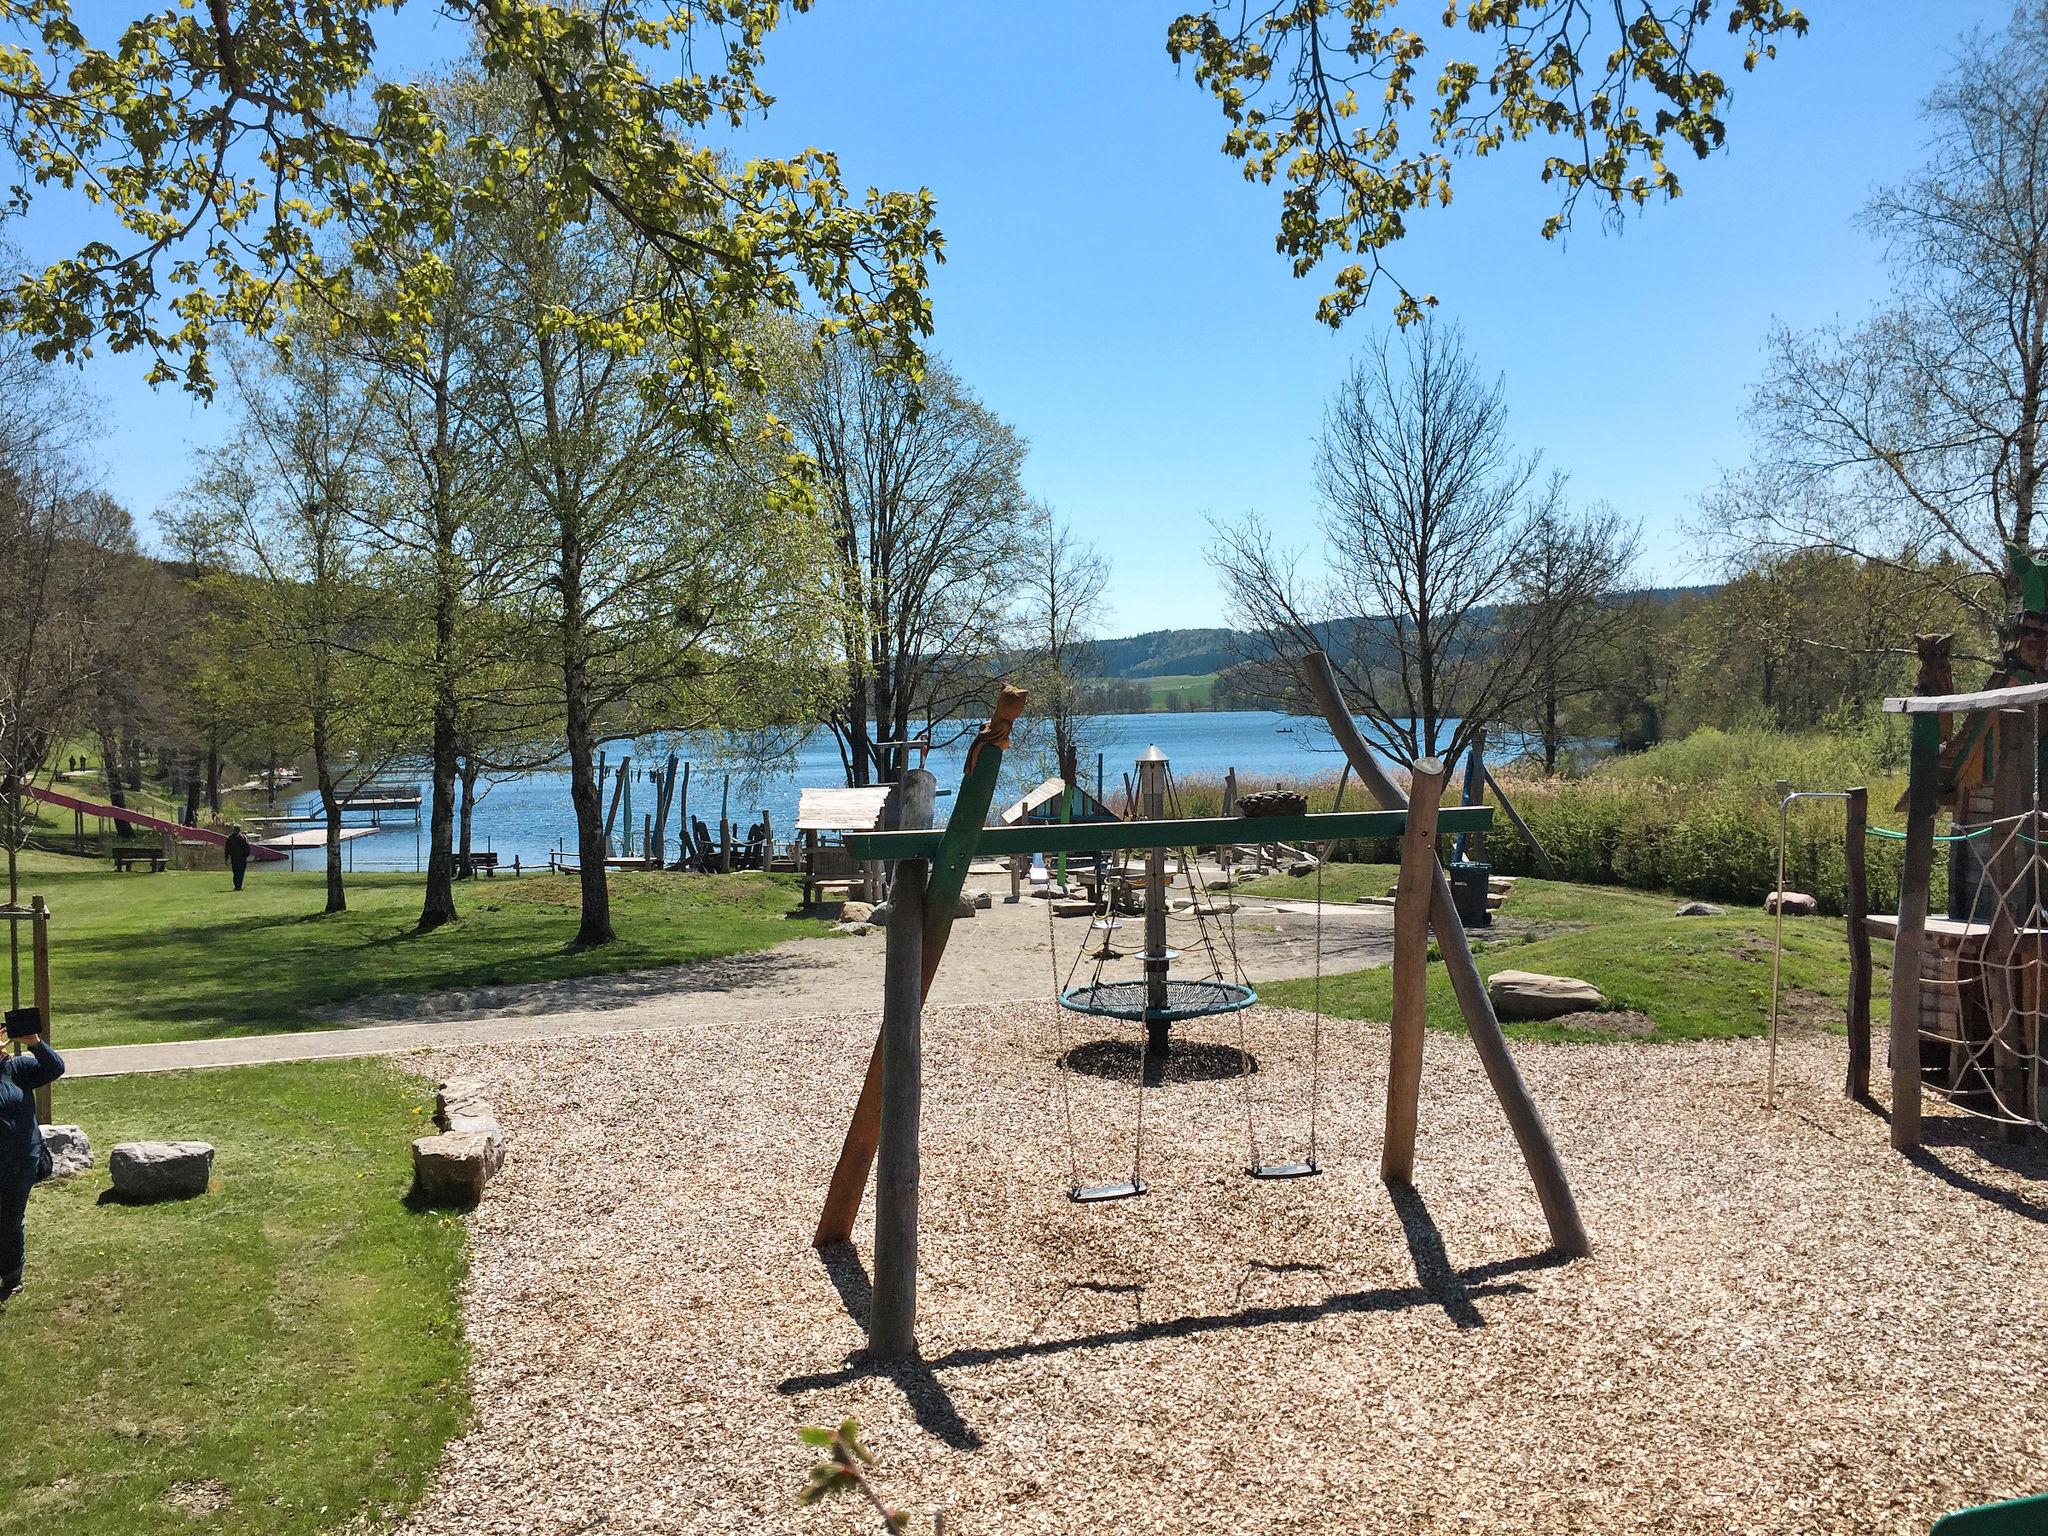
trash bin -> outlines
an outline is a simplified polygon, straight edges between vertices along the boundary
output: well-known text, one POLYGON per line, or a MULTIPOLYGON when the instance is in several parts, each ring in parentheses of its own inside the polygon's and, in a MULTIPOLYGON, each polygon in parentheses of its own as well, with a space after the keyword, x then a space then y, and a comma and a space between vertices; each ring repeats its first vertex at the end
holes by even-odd
POLYGON ((1491 866, 1486 863, 1458 860, 1449 864, 1448 875, 1456 910, 1466 929, 1489 926, 1492 919, 1488 901, 1491 866))

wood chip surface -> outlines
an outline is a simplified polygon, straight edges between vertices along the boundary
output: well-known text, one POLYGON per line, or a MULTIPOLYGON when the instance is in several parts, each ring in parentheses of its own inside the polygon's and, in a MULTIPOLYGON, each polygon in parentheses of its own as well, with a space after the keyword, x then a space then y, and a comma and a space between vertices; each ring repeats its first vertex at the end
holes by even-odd
MULTIPOLYGON (((1554 1263, 1528 1181, 1468 1042, 1428 1038, 1417 1187, 1396 1197, 1376 1177, 1386 1027, 1330 1020, 1312 1065, 1308 1016, 1260 1008, 1245 1016, 1253 1079, 1172 1083, 1146 1094, 1142 1199, 1080 1208, 1065 1198, 1071 1168, 1087 1183, 1129 1176, 1137 1094, 1128 1082, 1055 1074, 1060 1017, 1048 1006, 932 1010, 927 1014, 920 1364, 878 1371, 860 1356, 869 1238, 822 1261, 808 1240, 875 1030, 875 999, 847 997, 850 1013, 441 1053, 422 1070, 480 1075, 511 1139, 511 1160, 472 1220, 473 1271, 465 1300, 477 1416, 404 1531, 415 1534, 873 1531, 857 1505, 795 1508, 810 1460, 796 1426, 860 1419, 886 1496, 956 1536, 984 1533, 1916 1532, 1947 1509, 2048 1486, 2048 1157, 1974 1123, 1931 1112, 1924 1158, 1892 1154, 1882 1116, 1839 1097, 1843 1041, 1809 1036, 1782 1051, 1783 1107, 1762 1110, 1763 1043, 1518 1047, 1517 1055, 1560 1144, 1597 1252, 1589 1262, 1554 1263), (1247 1179, 1249 1117, 1267 1161, 1304 1155, 1311 1065, 1320 1067, 1319 1177, 1278 1184, 1247 1179)), ((1066 1045, 1104 1035, 1103 1021, 1064 1017, 1066 1045)), ((1237 1045, 1228 1019, 1195 1025, 1197 1037, 1237 1045)))

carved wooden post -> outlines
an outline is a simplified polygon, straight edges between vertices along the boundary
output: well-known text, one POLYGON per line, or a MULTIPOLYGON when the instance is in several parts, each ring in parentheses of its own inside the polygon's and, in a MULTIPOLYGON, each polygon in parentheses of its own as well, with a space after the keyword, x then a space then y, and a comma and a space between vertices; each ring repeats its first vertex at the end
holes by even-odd
POLYGON ((1868 788, 1856 787, 1847 792, 1844 852, 1846 896, 1846 915, 1850 973, 1847 1021, 1849 1050, 1844 1093, 1855 1099, 1867 1099, 1870 1087, 1872 962, 1868 924, 1867 836, 1868 788))
POLYGON ((1430 903, 1437 864, 1435 846, 1438 809, 1446 775, 1443 763, 1426 757, 1413 765, 1407 819, 1403 834, 1395 910, 1395 932, 1392 964, 1393 998, 1381 1177, 1389 1182, 1407 1184, 1413 1179, 1425 1026, 1430 903))
POLYGON ((1940 750, 1940 718, 1934 713, 1912 713, 1907 821, 1892 974, 1890 1040, 1892 1092, 1891 1145, 1900 1151, 1919 1147, 1921 1136, 1921 1090, 1919 1024, 1922 983, 1920 971, 1932 867, 1940 750))
MULTIPOLYGON (((869 1330, 869 1353, 883 1359, 914 1353, 921 1099, 921 1019, 923 995, 925 901, 931 869, 927 859, 909 859, 896 862, 891 883, 890 914, 886 933, 879 1148, 877 1158, 873 1297, 869 1330)), ((898 788, 898 829, 921 829, 931 826, 937 780, 927 771, 915 768, 905 773, 898 788)))

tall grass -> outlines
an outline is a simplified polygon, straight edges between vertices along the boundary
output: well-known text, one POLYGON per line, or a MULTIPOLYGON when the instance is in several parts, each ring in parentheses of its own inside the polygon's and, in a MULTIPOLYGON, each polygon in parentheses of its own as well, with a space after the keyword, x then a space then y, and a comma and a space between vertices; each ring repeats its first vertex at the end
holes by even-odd
MULTIPOLYGON (((1821 732, 1787 733, 1763 729, 1703 730, 1638 755, 1604 761, 1582 777, 1545 779, 1501 774, 1506 790, 1563 880, 1672 892, 1700 900, 1757 903, 1776 886, 1778 840, 1778 780, 1799 789, 1833 791, 1859 785, 1869 789, 1870 820, 1879 826, 1902 824, 1893 808, 1904 793, 1905 735, 1896 721, 1848 718, 1821 732)), ((1814 895, 1824 911, 1839 913, 1845 901, 1844 806, 1840 801, 1797 801, 1787 814, 1787 886, 1814 895)), ((1902 844, 1872 837, 1866 845, 1872 909, 1895 910, 1902 844)), ((1537 873, 1534 856, 1503 814, 1487 842, 1487 860, 1502 874, 1537 873)), ((1177 784, 1182 815, 1220 815, 1222 782, 1193 777, 1177 784)), ((1386 862, 1399 856, 1394 840, 1346 840, 1334 849, 1339 861, 1386 862)), ((1292 782, 1316 811, 1332 809, 1338 777, 1334 772, 1292 782)), ((1345 793, 1346 809, 1371 807, 1355 782, 1345 793)), ((1936 902, 1941 901, 1942 870, 1936 869, 1936 902)))

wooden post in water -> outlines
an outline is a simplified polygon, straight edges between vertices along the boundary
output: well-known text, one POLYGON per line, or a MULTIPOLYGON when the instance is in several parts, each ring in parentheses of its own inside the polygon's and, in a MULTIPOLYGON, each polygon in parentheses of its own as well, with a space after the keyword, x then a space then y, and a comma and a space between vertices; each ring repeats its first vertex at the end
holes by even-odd
POLYGON ((720 847, 719 855, 721 871, 729 873, 733 867, 732 831, 729 813, 730 785, 730 774, 722 779, 721 802, 719 829, 720 847))
MULTIPOLYGON (((1556 1249, 1567 1257, 1586 1257, 1592 1250, 1554 1144, 1513 1058, 1474 959, 1443 870, 1435 868, 1430 898, 1430 915, 1444 963, 1477 1054, 1527 1166, 1556 1249)), ((1300 669, 1316 698, 1335 739, 1366 788, 1384 809, 1405 809, 1408 802, 1359 733, 1327 654, 1317 649, 1303 658, 1300 669)))
POLYGON ((1869 911, 1867 864, 1868 790, 1857 786, 1847 791, 1844 854, 1845 876, 1845 908, 1850 974, 1847 1016, 1848 1048, 1845 1093, 1856 1100, 1868 1099, 1870 1087, 1872 961, 1868 923, 1869 911))
MULTIPOLYGON (((925 907, 930 875, 929 860, 897 860, 890 887, 890 913, 885 942, 884 1000, 881 1039, 881 1101, 876 1183, 873 1297, 869 1325, 869 1353, 876 1358, 894 1358, 914 1353, 921 1099, 921 1020, 923 993, 925 907)), ((922 768, 907 771, 898 785, 898 828, 919 829, 931 826, 937 779, 922 768)))
POLYGON ((691 861, 687 855, 694 849, 694 838, 689 819, 688 797, 690 773, 690 764, 686 761, 683 765, 678 800, 678 830, 681 861, 686 867, 691 861))
POLYGON ((1430 899, 1437 864, 1435 846, 1438 810, 1447 772, 1439 759, 1419 759, 1412 768, 1407 821, 1403 832, 1395 911, 1395 932, 1392 965, 1393 998, 1381 1177, 1391 1183, 1409 1184, 1413 1181, 1426 1010, 1430 899))
POLYGON ((1920 967, 1931 881, 1940 751, 1940 718, 1937 713, 1912 714, 1907 819, 1893 962, 1889 1035, 1892 1088, 1891 1145, 1898 1150, 1916 1149, 1921 1142, 1921 1087, 1919 1021, 1922 986, 1920 967))

